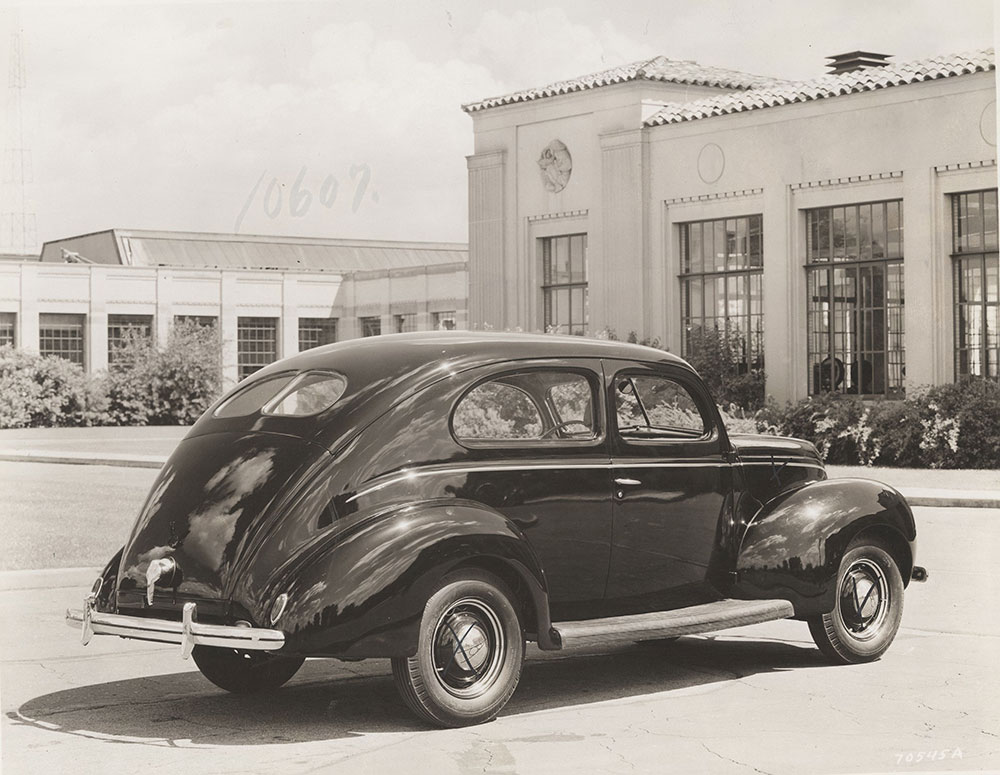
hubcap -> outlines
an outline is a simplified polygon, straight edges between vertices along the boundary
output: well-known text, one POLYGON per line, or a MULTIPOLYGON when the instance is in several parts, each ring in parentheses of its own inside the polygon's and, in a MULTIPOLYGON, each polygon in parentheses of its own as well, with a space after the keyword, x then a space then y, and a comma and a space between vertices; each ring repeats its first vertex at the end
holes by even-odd
POLYGON ((435 631, 433 643, 433 657, 435 673, 440 684, 452 695, 466 699, 480 696, 494 684, 503 665, 504 643, 503 629, 495 612, 482 601, 472 598, 457 601, 440 618, 435 631))
POLYGON ((867 640, 877 635, 887 615, 889 600, 889 591, 885 576, 880 567, 871 560, 863 559, 852 564, 845 574, 840 591, 840 612, 843 623, 856 639, 867 640))

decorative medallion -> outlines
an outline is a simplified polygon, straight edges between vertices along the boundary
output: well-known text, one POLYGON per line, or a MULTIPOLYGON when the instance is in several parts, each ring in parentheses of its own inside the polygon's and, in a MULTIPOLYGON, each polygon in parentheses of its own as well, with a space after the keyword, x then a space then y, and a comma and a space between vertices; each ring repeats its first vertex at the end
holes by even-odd
POLYGON ((556 138, 546 146, 537 162, 540 168, 541 176, 544 187, 552 193, 558 193, 564 189, 568 183, 572 170, 572 159, 569 151, 565 144, 556 138))
POLYGON ((992 147, 996 146, 997 142, 996 101, 991 101, 984 109, 980 118, 980 132, 982 137, 987 144, 992 147))
POLYGON ((725 168, 725 156, 721 147, 714 143, 708 143, 702 148, 697 161, 698 174, 704 183, 709 184, 715 183, 721 178, 725 168))

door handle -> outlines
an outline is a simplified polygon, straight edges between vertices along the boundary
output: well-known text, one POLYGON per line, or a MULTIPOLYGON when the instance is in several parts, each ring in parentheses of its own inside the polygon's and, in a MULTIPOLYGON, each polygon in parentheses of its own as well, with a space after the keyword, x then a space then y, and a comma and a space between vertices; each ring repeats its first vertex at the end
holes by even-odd
POLYGON ((635 486, 643 484, 641 481, 636 479, 630 478, 615 478, 614 482, 618 485, 627 486, 635 486))

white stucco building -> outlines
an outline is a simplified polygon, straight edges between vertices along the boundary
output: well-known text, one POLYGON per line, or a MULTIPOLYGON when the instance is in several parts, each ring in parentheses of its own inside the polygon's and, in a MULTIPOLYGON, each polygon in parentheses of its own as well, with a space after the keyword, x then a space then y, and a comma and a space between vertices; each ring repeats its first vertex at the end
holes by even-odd
POLYGON ((229 385, 272 361, 324 343, 381 333, 466 327, 467 253, 465 244, 344 240, 125 230, 115 229, 45 243, 39 260, 0 260, 0 344, 67 358, 92 371, 107 368, 116 340, 130 327, 164 342, 171 325, 181 318, 220 327, 224 382, 229 385))
POLYGON ((476 152, 469 157, 470 325, 595 334, 609 327, 620 336, 658 337, 674 352, 684 353, 691 332, 727 329, 742 338, 744 367, 765 364, 768 394, 790 401, 824 390, 896 397, 917 386, 947 382, 965 373, 1000 375, 998 297, 995 67, 993 49, 903 64, 860 51, 834 59, 835 72, 799 84, 660 57, 560 83, 464 105, 473 122, 476 152))

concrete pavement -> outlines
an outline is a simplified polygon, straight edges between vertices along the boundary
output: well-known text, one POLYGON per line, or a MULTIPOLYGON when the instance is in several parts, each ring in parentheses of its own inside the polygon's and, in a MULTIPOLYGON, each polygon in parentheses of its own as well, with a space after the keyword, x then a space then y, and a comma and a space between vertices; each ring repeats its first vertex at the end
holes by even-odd
POLYGON ((434 731, 414 720, 397 697, 384 659, 349 664, 312 659, 285 688, 267 697, 235 697, 214 688, 174 648, 97 636, 85 649, 61 619, 64 607, 78 605, 93 575, 86 569, 0 574, 0 609, 7 625, 0 629, 3 773, 71 772, 354 773, 663 773, 873 773, 996 771, 1000 764, 1000 621, 992 616, 1000 591, 994 556, 1000 541, 1000 512, 982 509, 918 510, 922 562, 932 571, 929 583, 909 586, 901 632, 884 659, 864 666, 826 666, 800 621, 774 622, 666 644, 644 644, 566 654, 531 651, 517 692, 497 721, 469 729, 434 731))

